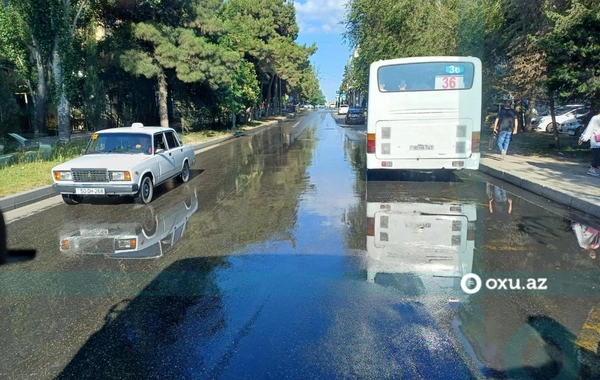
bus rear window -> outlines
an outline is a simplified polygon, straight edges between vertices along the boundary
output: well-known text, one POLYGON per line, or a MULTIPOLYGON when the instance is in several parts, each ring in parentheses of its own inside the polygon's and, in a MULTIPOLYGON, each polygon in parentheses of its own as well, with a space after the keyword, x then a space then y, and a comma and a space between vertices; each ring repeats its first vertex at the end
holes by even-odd
POLYGON ((380 92, 419 91, 437 91, 450 90, 469 89, 473 86, 474 68, 473 63, 467 62, 430 62, 428 63, 421 63, 403 64, 382 66, 378 70, 378 84, 380 92))

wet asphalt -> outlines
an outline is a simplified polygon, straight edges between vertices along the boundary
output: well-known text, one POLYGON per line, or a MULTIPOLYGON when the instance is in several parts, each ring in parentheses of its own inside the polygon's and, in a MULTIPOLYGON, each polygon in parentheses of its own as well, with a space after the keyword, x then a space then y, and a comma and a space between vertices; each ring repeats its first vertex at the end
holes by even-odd
POLYGON ((321 110, 252 134, 244 135, 199 154, 188 184, 167 183, 156 190, 156 199, 146 207, 121 198, 96 199, 77 206, 60 205, 8 223, 8 248, 36 248, 37 259, 0 268, 0 345, 3 349, 0 377, 14 379, 81 378, 190 379, 355 379, 599 378, 600 304, 599 259, 592 259, 600 221, 572 212, 476 172, 389 175, 377 173, 365 181, 365 126, 346 126, 341 116, 321 110), (484 289, 468 295, 459 283, 467 273, 477 273, 484 289), (499 290, 497 285, 509 281, 522 286, 499 290), (136 249, 114 249, 135 239, 136 249), (525 288, 531 280, 538 289, 525 288))

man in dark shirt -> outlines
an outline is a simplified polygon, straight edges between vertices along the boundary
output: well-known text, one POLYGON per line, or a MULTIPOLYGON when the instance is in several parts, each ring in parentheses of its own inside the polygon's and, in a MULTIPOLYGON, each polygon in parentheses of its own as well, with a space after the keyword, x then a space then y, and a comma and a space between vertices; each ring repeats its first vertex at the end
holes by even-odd
POLYGON ((497 143, 498 147, 502 155, 502 160, 505 157, 510 141, 512 134, 517 134, 518 128, 518 119, 516 113, 511 108, 512 100, 506 100, 504 104, 504 108, 500 110, 495 121, 494 130, 494 134, 498 134, 497 143))

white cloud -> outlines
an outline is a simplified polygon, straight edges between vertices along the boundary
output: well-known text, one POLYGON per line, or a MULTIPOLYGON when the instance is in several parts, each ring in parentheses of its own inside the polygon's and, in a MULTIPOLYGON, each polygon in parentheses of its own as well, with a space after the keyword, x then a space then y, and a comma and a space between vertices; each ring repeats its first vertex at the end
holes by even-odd
POLYGON ((301 33, 330 33, 339 34, 344 31, 344 26, 340 24, 344 17, 346 11, 345 6, 347 0, 307 0, 301 4, 298 0, 294 3, 296 10, 296 17, 301 33))

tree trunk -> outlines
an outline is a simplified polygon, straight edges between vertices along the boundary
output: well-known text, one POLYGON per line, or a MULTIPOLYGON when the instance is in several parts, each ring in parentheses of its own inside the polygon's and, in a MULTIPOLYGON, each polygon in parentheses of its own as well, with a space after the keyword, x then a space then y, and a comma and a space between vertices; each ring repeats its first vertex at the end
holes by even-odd
POLYGON ((157 79, 158 81, 158 100, 160 123, 160 127, 169 127, 168 108, 167 106, 168 92, 166 77, 165 73, 162 70, 158 75, 157 79))
POLYGON ((553 127, 553 131, 555 143, 555 147, 556 149, 560 149, 560 141, 557 124, 556 123, 555 113, 554 106, 555 108, 554 98, 553 93, 550 99, 550 106, 551 118, 553 127))
POLYGON ((267 96, 266 108, 267 106, 266 112, 266 116, 270 116, 271 115, 272 99, 272 89, 275 76, 273 75, 270 80, 269 82, 267 96))
POLYGON ((43 61, 37 41, 34 41, 34 45, 31 51, 32 56, 35 63, 35 69, 37 72, 37 87, 35 93, 32 90, 32 99, 34 111, 33 122, 34 136, 38 138, 45 129, 45 125, 48 100, 48 89, 43 61))
POLYGON ((63 79, 62 66, 59 49, 59 39, 57 35, 55 39, 52 55, 52 68, 54 76, 54 80, 58 95, 57 108, 58 130, 58 141, 62 143, 68 142, 70 139, 71 128, 70 121, 70 104, 66 94, 66 90, 63 79))

